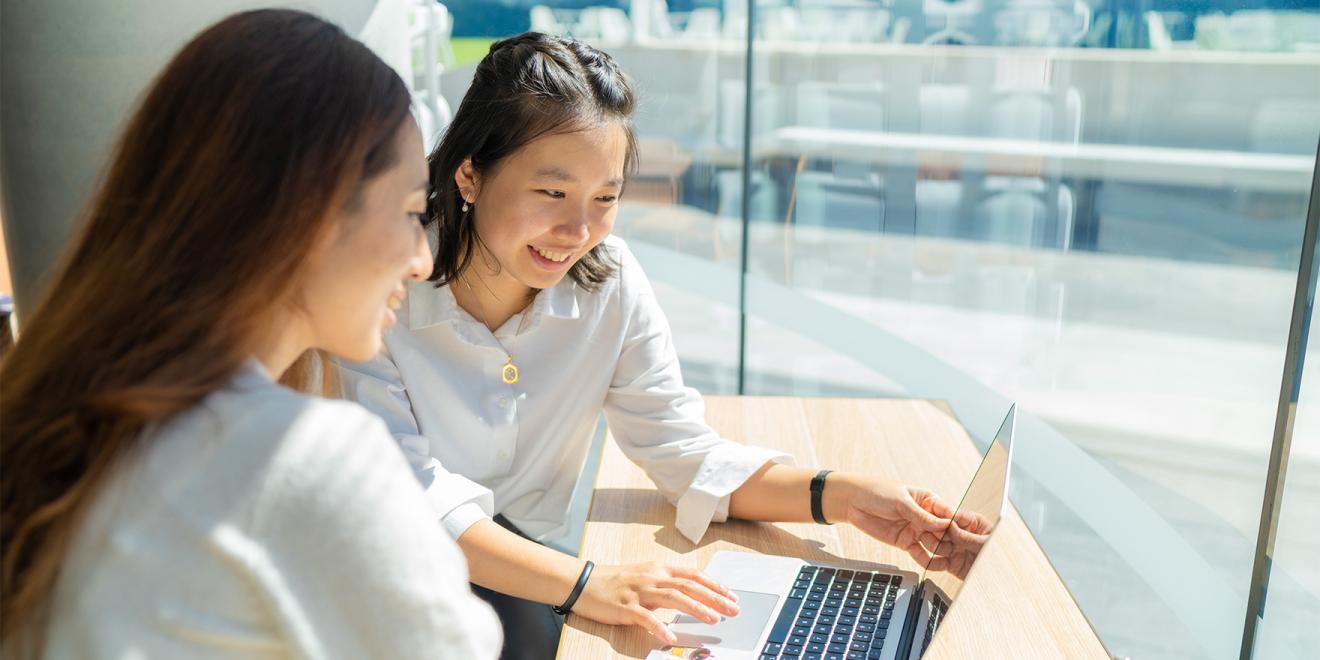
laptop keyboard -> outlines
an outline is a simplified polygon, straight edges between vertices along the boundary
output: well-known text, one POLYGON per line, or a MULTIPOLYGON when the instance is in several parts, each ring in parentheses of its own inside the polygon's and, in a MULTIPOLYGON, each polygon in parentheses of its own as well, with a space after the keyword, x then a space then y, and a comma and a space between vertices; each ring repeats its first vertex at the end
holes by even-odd
POLYGON ((899 575, 807 566, 800 570, 793 587, 773 627, 759 659, 820 660, 876 660, 881 657, 901 582, 899 575))
POLYGON ((942 621, 949 608, 949 603, 939 596, 934 596, 932 604, 932 609, 927 621, 922 644, 922 653, 924 653, 939 625, 942 621))

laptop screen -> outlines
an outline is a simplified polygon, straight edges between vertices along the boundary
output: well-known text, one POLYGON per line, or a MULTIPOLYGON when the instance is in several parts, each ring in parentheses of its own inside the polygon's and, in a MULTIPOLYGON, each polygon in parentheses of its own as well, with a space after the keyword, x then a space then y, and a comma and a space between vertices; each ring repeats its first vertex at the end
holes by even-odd
MULTIPOLYGON (((934 595, 944 600, 943 606, 945 610, 961 589, 974 563, 1005 510, 1012 440, 1016 419, 1016 407, 1012 406, 1005 417, 954 514, 954 522, 942 536, 934 556, 925 568, 923 579, 929 587, 934 586, 934 595)), ((936 600, 936 615, 942 619, 943 612, 936 600)))

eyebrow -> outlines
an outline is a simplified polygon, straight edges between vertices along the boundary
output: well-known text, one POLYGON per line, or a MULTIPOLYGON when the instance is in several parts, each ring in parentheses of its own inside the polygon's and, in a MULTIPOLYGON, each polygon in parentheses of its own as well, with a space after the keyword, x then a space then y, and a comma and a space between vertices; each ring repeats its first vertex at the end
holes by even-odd
MULTIPOLYGON (((555 166, 548 166, 540 169, 533 175, 537 178, 548 179, 565 182, 575 183, 579 180, 570 173, 563 169, 555 166)), ((624 184, 621 176, 610 180, 606 182, 606 186, 620 187, 624 184)))

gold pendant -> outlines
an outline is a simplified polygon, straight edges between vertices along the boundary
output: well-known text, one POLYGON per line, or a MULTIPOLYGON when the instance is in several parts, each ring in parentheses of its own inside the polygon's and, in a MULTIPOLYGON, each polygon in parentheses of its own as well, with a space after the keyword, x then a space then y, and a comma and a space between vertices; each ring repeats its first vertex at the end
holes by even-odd
POLYGON ((518 382, 519 378, 519 372, 517 367, 512 362, 511 356, 508 356, 508 360, 501 373, 503 382, 506 384, 514 384, 518 382))

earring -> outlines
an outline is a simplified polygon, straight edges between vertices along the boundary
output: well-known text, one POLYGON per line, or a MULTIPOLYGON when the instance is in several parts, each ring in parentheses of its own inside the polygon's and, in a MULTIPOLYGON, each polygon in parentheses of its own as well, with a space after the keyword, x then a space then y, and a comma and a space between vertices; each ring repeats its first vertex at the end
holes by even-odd
POLYGON ((465 200, 462 206, 461 210, 464 214, 468 212, 470 207, 469 203, 465 200))

